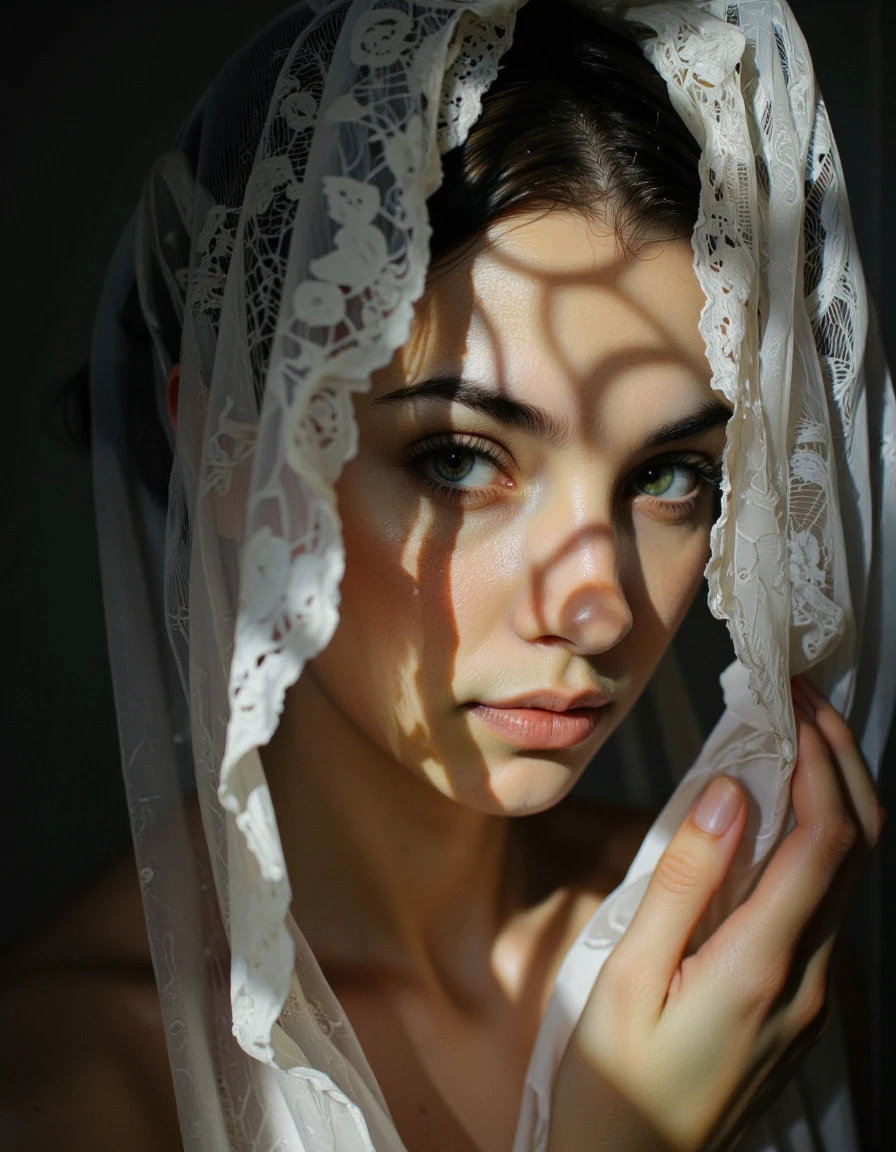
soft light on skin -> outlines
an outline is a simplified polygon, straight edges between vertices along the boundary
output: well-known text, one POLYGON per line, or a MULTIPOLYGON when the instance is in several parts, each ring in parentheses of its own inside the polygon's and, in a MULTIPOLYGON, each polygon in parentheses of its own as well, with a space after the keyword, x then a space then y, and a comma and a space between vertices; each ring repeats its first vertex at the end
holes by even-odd
POLYGON ((674 450, 717 460, 725 440, 723 423, 658 448, 648 446, 659 430, 718 405, 697 323, 705 299, 693 273, 690 241, 656 241, 632 256, 610 231, 574 213, 554 211, 503 222, 470 255, 431 276, 409 340, 356 403, 361 448, 337 484, 347 561, 337 633, 291 692, 286 706, 301 709, 323 694, 359 744, 459 802, 481 812, 514 815, 542 810, 560 801, 638 697, 696 593, 707 557, 712 498, 705 483, 683 517, 630 489, 633 473, 674 450), (604 693, 608 701, 589 740, 569 749, 548 752, 511 747, 472 715, 470 705, 503 701, 540 690, 604 693), (482 499, 463 506, 434 495, 407 464, 413 444, 440 434, 462 434, 494 445, 509 466, 484 485, 482 499), (499 395, 544 410, 554 428, 537 432, 513 427, 447 398, 403 400, 395 394, 436 377, 463 377, 499 395))

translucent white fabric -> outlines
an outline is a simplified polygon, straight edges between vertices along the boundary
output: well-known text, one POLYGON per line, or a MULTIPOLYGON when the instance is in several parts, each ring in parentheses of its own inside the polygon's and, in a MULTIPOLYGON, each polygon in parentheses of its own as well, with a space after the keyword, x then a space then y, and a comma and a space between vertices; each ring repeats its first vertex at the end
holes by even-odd
MULTIPOLYGON (((343 553, 333 484, 357 445, 351 398, 409 337, 413 303, 423 292, 428 262, 427 198, 440 184, 440 155, 464 140, 512 37, 517 4, 485 0, 338 0, 292 7, 229 65, 185 125, 176 150, 159 160, 113 261, 98 314, 91 369, 95 482, 105 610, 124 768, 137 857, 186 1150, 397 1150, 403 1146, 353 1031, 289 912, 290 887, 259 750, 275 732, 286 691, 336 628, 343 553), (167 501, 141 465, 134 396, 151 393, 164 428, 164 381, 174 362, 182 364, 177 435, 167 501)), ((788 677, 805 669, 849 718, 872 770, 879 762, 896 691, 896 611, 881 593, 896 577, 896 406, 867 308, 838 156, 804 42, 786 5, 775 0, 680 2, 648 6, 580 0, 577 7, 631 21, 701 149, 702 200, 694 237, 695 269, 708 299, 700 322, 716 387, 731 402, 721 519, 714 528, 709 573, 711 610, 728 620, 737 661, 725 676, 726 712, 640 849, 625 882, 600 908, 563 963, 531 1060, 514 1152, 545 1148, 553 1073, 601 965, 627 926, 663 846, 709 775, 724 771, 739 778, 755 800, 751 858, 722 893, 716 918, 744 895, 785 824, 795 738, 788 677)), ((834 1040, 831 1059, 754 1132, 754 1147, 855 1147, 834 1040)))

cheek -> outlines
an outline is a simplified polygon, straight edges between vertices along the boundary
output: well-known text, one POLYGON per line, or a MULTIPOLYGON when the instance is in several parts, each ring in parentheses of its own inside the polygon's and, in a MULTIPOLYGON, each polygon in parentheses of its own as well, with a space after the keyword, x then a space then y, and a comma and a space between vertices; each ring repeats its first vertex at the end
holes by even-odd
POLYGON ((673 560, 657 557, 657 563, 651 567, 649 587, 652 598, 663 620, 673 627, 677 625, 690 603, 700 584, 709 555, 709 527, 692 532, 682 547, 677 550, 673 560))
POLYGON ((450 681, 457 644, 457 626, 451 588, 451 559, 458 535, 450 515, 433 517, 431 506, 392 470, 387 473, 358 457, 347 467, 337 488, 346 558, 345 573, 340 590, 340 622, 329 646, 313 663, 329 692, 369 732, 391 733, 396 722, 399 728, 413 727, 436 697, 441 697, 450 681))
POLYGON ((415 582, 403 567, 401 561, 404 542, 394 523, 387 502, 376 498, 382 488, 371 487, 360 462, 351 462, 337 488, 338 504, 342 525, 346 565, 340 589, 339 625, 328 647, 315 661, 315 667, 329 677, 335 673, 356 688, 367 681, 382 677, 404 659, 417 621, 415 582))
POLYGON ((710 522, 708 516, 706 522, 687 527, 647 526, 637 534, 638 576, 632 609, 635 623, 633 630, 642 645, 650 648, 650 656, 658 660, 675 633, 701 584, 710 549, 710 522))
POLYGON ((515 533, 481 520, 475 520, 458 533, 449 571, 449 594, 458 642, 463 648, 465 659, 488 658, 490 647, 503 632, 508 613, 511 590, 520 579, 522 532, 515 533))

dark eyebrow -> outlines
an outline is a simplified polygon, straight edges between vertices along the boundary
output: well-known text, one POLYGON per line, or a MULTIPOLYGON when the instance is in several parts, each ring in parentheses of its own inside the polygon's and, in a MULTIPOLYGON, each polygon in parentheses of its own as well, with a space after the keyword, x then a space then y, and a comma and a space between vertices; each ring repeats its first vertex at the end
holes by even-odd
POLYGON ((712 401, 682 420, 664 425, 648 438, 645 444, 647 448, 658 447, 668 443, 692 437, 726 424, 730 418, 732 412, 720 401, 712 401))
MULTIPOLYGON (((377 398, 373 403, 380 404, 421 399, 438 399, 462 404, 507 426, 518 428, 554 444, 561 444, 568 438, 569 428, 565 421, 561 421, 542 408, 502 396, 479 384, 459 377, 447 376, 435 378, 395 390, 377 398)), ((647 439, 644 446, 648 448, 659 447, 668 443, 689 438, 726 424, 732 412, 719 401, 709 403, 683 419, 663 426, 647 439)))
POLYGON ((485 415, 506 426, 518 428, 552 443, 559 444, 568 438, 569 430, 567 424, 540 407, 511 399, 477 383, 458 377, 446 376, 436 378, 395 390, 376 399, 376 404, 423 399, 436 399, 459 403, 485 415))

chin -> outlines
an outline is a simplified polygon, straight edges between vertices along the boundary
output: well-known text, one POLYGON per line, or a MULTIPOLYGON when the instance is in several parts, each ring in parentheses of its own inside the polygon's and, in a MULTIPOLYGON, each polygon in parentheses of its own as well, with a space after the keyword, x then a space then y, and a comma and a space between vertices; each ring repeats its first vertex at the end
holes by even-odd
POLYGON ((550 753, 519 752, 497 764, 488 766, 485 794, 474 798, 460 795, 456 798, 492 814, 507 816, 522 816, 534 814, 550 808, 565 798, 583 774, 588 762, 572 765, 563 762, 550 753))

